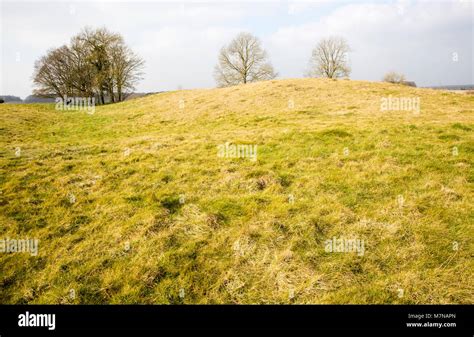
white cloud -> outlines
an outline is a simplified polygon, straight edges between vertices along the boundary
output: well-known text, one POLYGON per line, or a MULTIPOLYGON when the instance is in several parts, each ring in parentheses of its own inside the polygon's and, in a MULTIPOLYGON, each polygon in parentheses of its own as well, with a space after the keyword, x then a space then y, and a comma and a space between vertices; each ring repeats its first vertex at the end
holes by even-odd
POLYGON ((386 71, 395 70, 403 72, 410 78, 423 85, 472 83, 472 46, 473 40, 472 31, 466 28, 472 26, 472 4, 451 2, 428 2, 424 3, 403 1, 391 4, 359 4, 347 5, 339 8, 329 15, 317 21, 296 25, 282 27, 269 37, 267 43, 276 67, 289 77, 299 77, 311 54, 312 49, 320 38, 339 34, 347 39, 352 48, 351 58, 354 78, 360 79, 379 80, 386 71), (452 52, 456 52, 463 57, 456 64, 452 59, 452 52), (291 50, 291 54, 286 51, 291 50))
POLYGON ((239 31, 235 29, 228 29, 221 27, 210 27, 200 30, 194 30, 184 27, 166 27, 157 31, 149 31, 143 33, 140 44, 135 48, 137 53, 147 60, 146 69, 146 75, 143 85, 153 90, 173 90, 180 86, 184 88, 209 87, 214 85, 212 75, 218 52, 223 45, 239 31))

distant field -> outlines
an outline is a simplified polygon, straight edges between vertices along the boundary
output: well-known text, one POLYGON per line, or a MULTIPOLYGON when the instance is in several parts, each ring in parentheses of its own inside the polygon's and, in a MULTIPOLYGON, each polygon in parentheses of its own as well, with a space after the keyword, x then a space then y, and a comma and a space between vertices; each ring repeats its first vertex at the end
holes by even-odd
POLYGON ((38 256, 27 253, 0 253, 0 303, 474 303, 474 170, 474 96, 387 84, 344 80, 303 79, 270 81, 221 89, 166 92, 99 108, 92 115, 82 111, 56 111, 54 104, 0 105, 1 150, 0 239, 39 239, 38 256), (388 97, 420 98, 420 111, 381 111, 381 99, 388 97), (257 159, 218 157, 219 145, 257 145, 257 159), (334 238, 355 239, 364 244, 364 252, 329 252, 326 243, 334 238))

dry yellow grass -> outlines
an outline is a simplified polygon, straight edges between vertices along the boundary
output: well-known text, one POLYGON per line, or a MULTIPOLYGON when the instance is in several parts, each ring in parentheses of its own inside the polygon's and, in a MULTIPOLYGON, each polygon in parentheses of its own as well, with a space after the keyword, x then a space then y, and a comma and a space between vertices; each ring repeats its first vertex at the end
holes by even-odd
POLYGON ((372 82, 301 79, 270 81, 221 89, 178 91, 158 94, 113 105, 98 107, 92 116, 82 111, 55 111, 53 105, 0 105, 1 151, 0 238, 39 238, 39 255, 0 253, 0 303, 473 303, 473 173, 472 169, 474 96, 372 82), (227 143, 257 145, 257 160, 218 157, 218 146, 227 143), (364 240, 365 254, 326 252, 324 243, 334 237, 364 240), (420 98, 420 112, 413 111, 380 111, 382 97, 420 98))

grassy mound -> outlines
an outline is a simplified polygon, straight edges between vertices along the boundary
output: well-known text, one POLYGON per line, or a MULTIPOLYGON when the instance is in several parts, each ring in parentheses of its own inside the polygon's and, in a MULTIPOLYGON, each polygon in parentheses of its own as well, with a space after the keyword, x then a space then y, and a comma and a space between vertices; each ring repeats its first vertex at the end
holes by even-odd
POLYGON ((371 82, 300 79, 263 82, 221 89, 178 91, 158 94, 118 104, 98 107, 92 116, 83 111, 56 111, 53 105, 0 105, 1 150, 0 239, 39 239, 38 255, 23 253, 0 253, 0 303, 474 303, 473 222, 474 96, 371 82), (419 97, 420 111, 380 111, 382 98, 419 97), (257 159, 218 157, 218 147, 224 144, 257 146, 257 159), (329 252, 326 246, 334 238, 362 240, 365 252, 329 252))

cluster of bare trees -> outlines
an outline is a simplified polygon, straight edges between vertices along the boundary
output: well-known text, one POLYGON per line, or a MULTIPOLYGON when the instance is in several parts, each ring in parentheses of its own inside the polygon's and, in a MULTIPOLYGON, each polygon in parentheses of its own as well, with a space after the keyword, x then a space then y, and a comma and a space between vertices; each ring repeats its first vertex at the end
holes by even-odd
MULTIPOLYGON (((218 62, 215 68, 214 76, 218 86, 223 87, 239 84, 274 79, 277 75, 268 59, 268 55, 262 47, 260 40, 256 37, 248 33, 240 33, 237 37, 232 40, 228 46, 224 46, 219 53, 218 62)), ((321 40, 313 50, 309 63, 309 68, 306 74, 311 77, 319 77, 336 78, 349 76, 351 70, 348 61, 347 55, 350 51, 349 45, 343 38, 337 37, 332 37, 321 40)))
POLYGON ((386 82, 398 84, 403 84, 405 81, 405 77, 403 74, 394 72, 390 72, 386 74, 385 74, 383 78, 383 81, 386 82))
POLYGON ((136 83, 141 78, 144 61, 134 53, 124 42, 123 37, 119 34, 111 32, 104 28, 94 30, 87 28, 72 38, 69 45, 64 45, 58 48, 50 50, 35 63, 33 79, 35 87, 34 93, 39 96, 72 97, 97 97, 96 101, 102 104, 109 102, 118 102, 124 100, 127 94, 133 91, 136 83))

